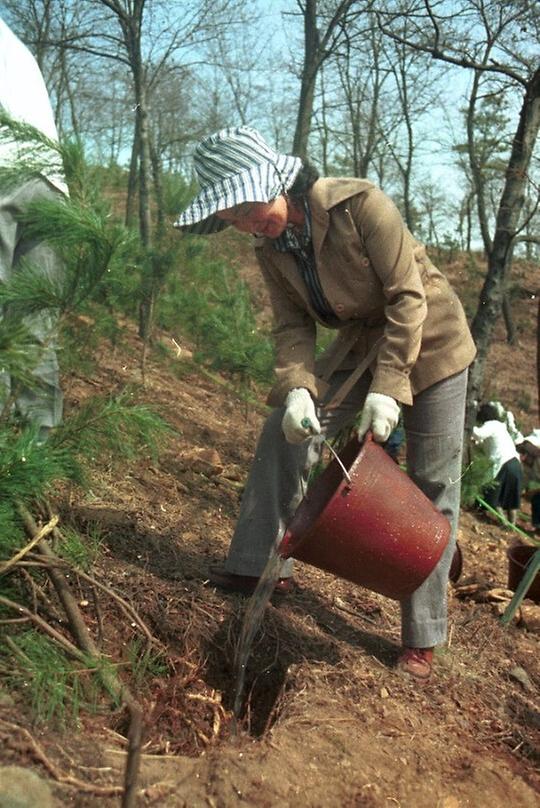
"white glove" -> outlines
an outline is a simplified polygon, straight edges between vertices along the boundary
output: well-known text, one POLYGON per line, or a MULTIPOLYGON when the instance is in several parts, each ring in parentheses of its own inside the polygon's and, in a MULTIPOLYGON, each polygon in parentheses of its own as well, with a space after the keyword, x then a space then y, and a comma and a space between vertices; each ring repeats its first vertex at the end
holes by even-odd
POLYGON ((380 442, 385 442, 389 437, 392 431, 396 426, 399 420, 400 410, 396 401, 391 397, 384 394, 374 393, 368 393, 365 401, 357 433, 360 440, 362 439, 367 431, 371 429, 375 441, 380 442))
POLYGON ((320 434, 321 430, 319 421, 316 414, 315 405, 311 396, 308 390, 304 388, 294 388, 288 394, 285 403, 286 410, 282 420, 282 429, 286 439, 289 443, 298 444, 315 434, 320 434))

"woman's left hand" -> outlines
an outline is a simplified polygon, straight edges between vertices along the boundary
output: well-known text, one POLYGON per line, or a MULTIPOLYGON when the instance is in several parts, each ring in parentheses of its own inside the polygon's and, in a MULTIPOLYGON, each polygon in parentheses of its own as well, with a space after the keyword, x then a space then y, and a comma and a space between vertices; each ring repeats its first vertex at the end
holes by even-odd
POLYGON ((395 427, 397 426, 399 420, 400 410, 396 400, 391 397, 384 394, 372 392, 367 395, 361 417, 359 426, 357 432, 359 440, 362 440, 366 432, 371 429, 375 441, 381 443, 386 441, 395 427))

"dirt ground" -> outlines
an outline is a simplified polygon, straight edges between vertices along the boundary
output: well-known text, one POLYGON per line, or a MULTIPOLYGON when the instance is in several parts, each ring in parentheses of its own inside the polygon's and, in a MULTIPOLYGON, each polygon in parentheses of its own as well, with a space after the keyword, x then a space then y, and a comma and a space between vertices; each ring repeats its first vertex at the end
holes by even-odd
MULTIPOLYGON (((248 663, 243 717, 236 723, 232 711, 235 685, 233 660, 247 600, 215 590, 207 580, 208 566, 224 558, 236 517, 245 476, 263 416, 263 405, 248 408, 224 379, 202 371, 182 356, 165 359, 157 350, 150 355, 143 389, 139 372, 140 346, 132 327, 127 323, 123 343, 113 352, 104 344, 92 376, 71 376, 64 381, 68 410, 91 394, 133 384, 144 401, 166 418, 174 430, 160 459, 98 468, 90 490, 57 497, 62 526, 72 524, 84 533, 99 530, 102 544, 95 576, 134 607, 161 651, 166 670, 144 679, 135 694, 144 708, 144 751, 139 779, 141 805, 194 808, 253 806, 452 808, 533 808, 539 804, 540 731, 538 646, 539 612, 529 602, 516 623, 504 628, 499 620, 507 584, 507 550, 517 535, 475 511, 462 511, 460 537, 465 563, 460 582, 449 587, 450 625, 448 646, 437 651, 437 675, 425 686, 414 686, 394 669, 399 647, 399 609, 395 602, 306 565, 296 564, 297 593, 269 606, 248 663)), ((0 762, 26 764, 51 781, 59 806, 117 806, 126 757, 126 714, 107 705, 95 713, 82 713, 78 730, 32 724, 22 694, 13 694, 15 705, 0 707, 1 718, 14 726, 0 753, 0 762)), ((487 397, 500 397, 512 410, 525 432, 535 427, 535 329, 538 283, 531 268, 520 279, 523 291, 515 305, 520 341, 511 348, 498 333, 490 358, 487 397)), ((89 628, 100 637, 103 649, 118 661, 134 637, 145 643, 145 633, 102 591, 96 600, 83 580, 76 584, 89 628)), ((162 335, 162 342, 172 349, 171 336, 187 349, 181 335, 162 335)), ((524 501, 522 527, 528 529, 529 502, 524 501)), ((456 265, 453 277, 459 292, 462 269, 456 265)))

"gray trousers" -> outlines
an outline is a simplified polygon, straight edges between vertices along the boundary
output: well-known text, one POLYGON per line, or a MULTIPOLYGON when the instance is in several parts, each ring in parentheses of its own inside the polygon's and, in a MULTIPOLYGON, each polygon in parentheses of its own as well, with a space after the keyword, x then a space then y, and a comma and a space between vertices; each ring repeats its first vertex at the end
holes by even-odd
MULTIPOLYGON (((401 632, 403 645, 412 647, 432 647, 445 641, 447 630, 447 582, 456 540, 460 499, 460 486, 467 370, 434 385, 416 396, 411 406, 403 406, 403 419, 407 442, 407 472, 414 482, 449 520, 452 528, 450 541, 439 563, 427 579, 412 595, 401 602, 401 632)), ((248 478, 237 524, 224 567, 231 573, 258 576, 262 573, 273 546, 279 543, 287 525, 302 498, 309 470, 318 459, 322 449, 321 438, 315 437, 299 445, 288 444, 281 430, 283 407, 271 412, 263 428, 248 478)), ((363 405, 371 380, 368 372, 359 381, 338 409, 329 411, 322 409, 319 414, 323 436, 331 439, 343 428, 351 425, 363 405)), ((331 379, 328 400, 341 385, 348 374, 340 370, 331 379)), ((281 574, 286 577, 292 574, 293 559, 286 559, 281 574)))
MULTIPOLYGON (((10 396, 14 396, 14 408, 21 415, 45 430, 56 425, 61 421, 63 400, 59 384, 59 368, 56 354, 54 317, 49 312, 40 312, 25 318, 25 324, 40 346, 38 361, 32 373, 36 384, 22 386, 14 381, 6 371, 0 372, 0 411, 10 396)), ((32 265, 51 278, 56 277, 63 269, 56 252, 45 242, 30 238, 19 218, 31 202, 43 199, 58 198, 60 192, 54 189, 46 180, 37 178, 14 188, 0 190, 0 283, 7 281, 23 264, 32 265)))

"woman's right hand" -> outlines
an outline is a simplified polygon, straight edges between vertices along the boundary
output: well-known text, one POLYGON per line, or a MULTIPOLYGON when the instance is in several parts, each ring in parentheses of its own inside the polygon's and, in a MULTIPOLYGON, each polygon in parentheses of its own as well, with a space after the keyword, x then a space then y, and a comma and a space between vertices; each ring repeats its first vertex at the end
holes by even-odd
POLYGON ((289 443, 298 444, 315 434, 320 434, 321 430, 317 416, 314 402, 309 391, 305 388, 294 388, 288 394, 285 403, 285 412, 282 421, 282 429, 286 439, 289 443))

